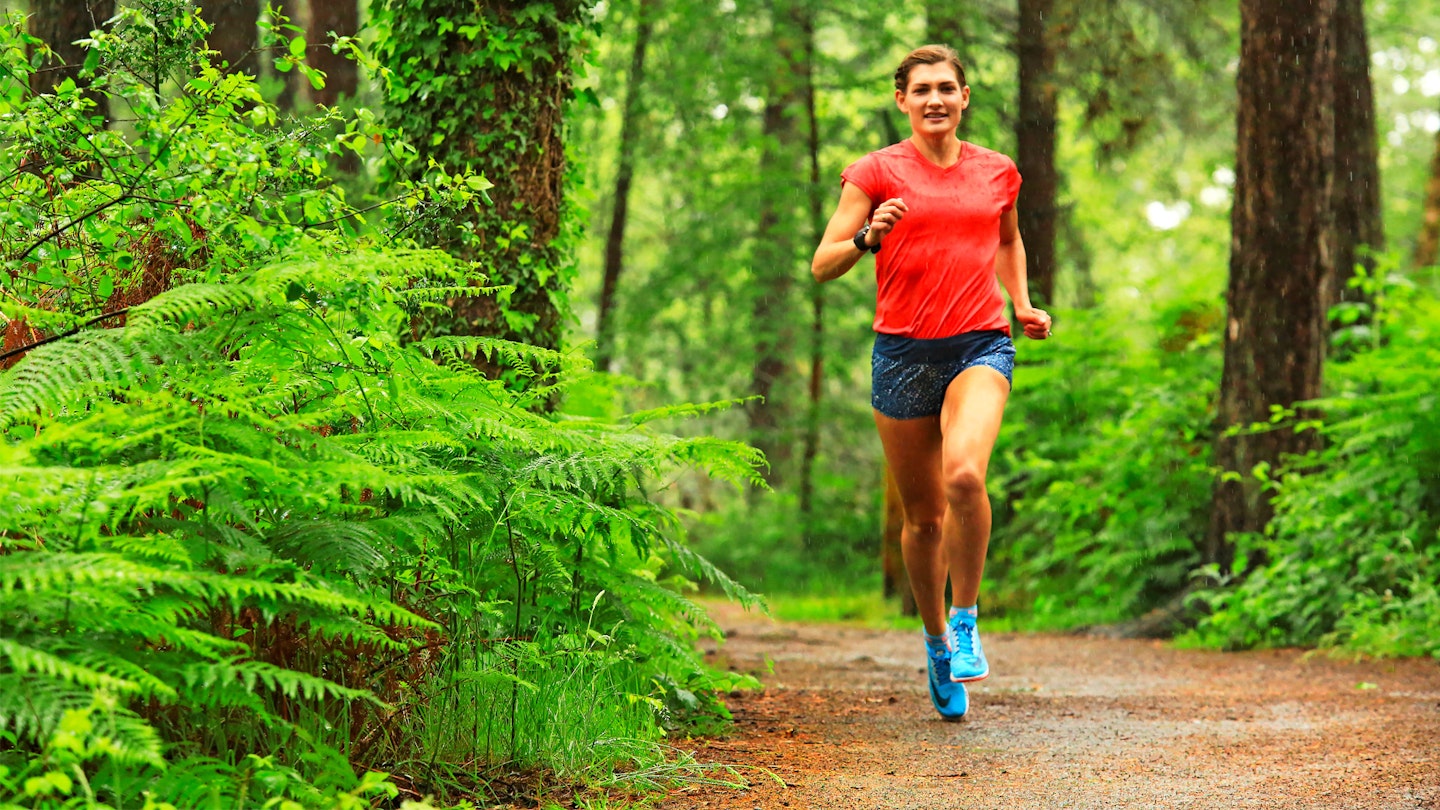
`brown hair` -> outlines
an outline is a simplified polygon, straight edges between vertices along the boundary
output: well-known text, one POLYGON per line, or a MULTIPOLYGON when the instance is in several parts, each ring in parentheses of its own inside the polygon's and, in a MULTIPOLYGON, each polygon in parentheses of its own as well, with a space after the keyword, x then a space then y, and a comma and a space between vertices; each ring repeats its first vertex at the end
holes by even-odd
POLYGON ((915 65, 947 63, 953 68, 962 87, 966 85, 965 72, 957 51, 945 45, 933 44, 920 47, 913 51, 901 62, 894 75, 896 89, 902 93, 907 90, 909 74, 915 65))

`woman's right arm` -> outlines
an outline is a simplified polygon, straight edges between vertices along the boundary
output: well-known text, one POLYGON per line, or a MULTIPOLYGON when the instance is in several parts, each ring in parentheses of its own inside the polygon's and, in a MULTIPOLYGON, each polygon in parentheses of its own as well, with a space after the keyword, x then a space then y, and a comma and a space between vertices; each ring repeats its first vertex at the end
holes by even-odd
POLYGON ((839 204, 829 223, 812 260, 812 274, 817 281, 824 282, 840 277, 851 269, 866 252, 857 249, 853 241, 854 235, 868 219, 872 228, 865 238, 869 246, 880 244, 882 238, 904 214, 904 202, 898 199, 887 200, 879 206, 871 217, 871 201, 868 194, 852 183, 846 183, 843 187, 839 204))

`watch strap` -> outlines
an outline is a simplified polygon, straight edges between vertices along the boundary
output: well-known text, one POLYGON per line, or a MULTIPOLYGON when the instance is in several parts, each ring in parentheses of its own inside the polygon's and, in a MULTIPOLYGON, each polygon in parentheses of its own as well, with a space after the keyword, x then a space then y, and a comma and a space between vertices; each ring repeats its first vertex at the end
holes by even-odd
POLYGON ((865 238, 871 228, 866 223, 855 235, 852 240, 857 249, 873 254, 878 253, 881 245, 878 244, 871 246, 865 242, 865 238))

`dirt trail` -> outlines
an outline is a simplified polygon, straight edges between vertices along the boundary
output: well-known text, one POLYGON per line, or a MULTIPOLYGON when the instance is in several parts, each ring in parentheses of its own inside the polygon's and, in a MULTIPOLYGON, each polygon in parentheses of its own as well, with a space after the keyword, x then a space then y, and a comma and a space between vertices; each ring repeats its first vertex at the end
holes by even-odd
POLYGON ((971 711, 962 723, 941 722, 927 700, 919 632, 778 624, 724 608, 716 612, 729 637, 715 658, 739 670, 761 673, 767 689, 730 698, 738 729, 728 738, 693 742, 700 760, 765 768, 785 784, 753 771, 749 791, 696 787, 674 791, 660 805, 666 810, 780 808, 948 809, 1011 808, 1287 808, 1345 809, 1440 808, 1440 663, 1429 661, 1349 663, 1289 650, 1226 654, 1172 649, 1160 643, 1069 636, 985 635, 993 675, 971 688, 971 711), (763 675, 766 657, 775 671, 763 675))

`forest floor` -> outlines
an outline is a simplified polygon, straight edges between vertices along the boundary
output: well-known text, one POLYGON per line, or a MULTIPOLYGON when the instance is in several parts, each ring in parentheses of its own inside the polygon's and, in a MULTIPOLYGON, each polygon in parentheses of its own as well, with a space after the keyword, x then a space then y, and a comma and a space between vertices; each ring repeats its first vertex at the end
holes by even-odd
POLYGON ((698 785, 673 791, 658 804, 663 810, 821 808, 964 810, 987 808, 1304 808, 1346 809, 1440 808, 1440 662, 1429 660, 1352 662, 1295 650, 1224 653, 1176 649, 1163 643, 1055 635, 984 634, 992 675, 971 687, 969 715, 958 724, 940 720, 927 699, 920 632, 776 622, 720 605, 713 612, 728 635, 724 645, 707 644, 711 661, 761 676, 765 690, 731 695, 734 731, 725 737, 693 740, 686 745, 700 761, 736 766, 752 786, 744 790, 698 785))

